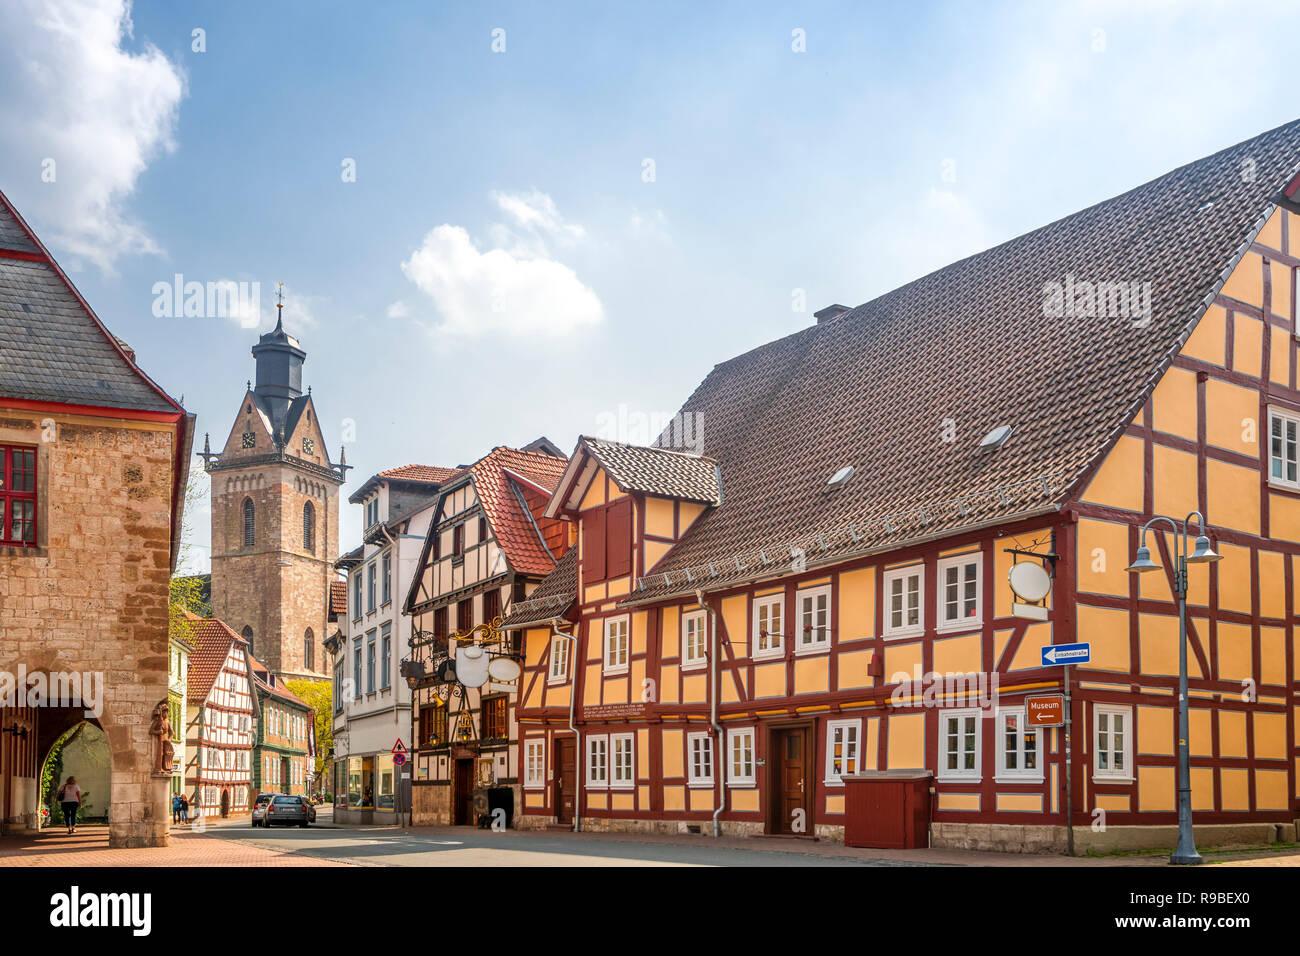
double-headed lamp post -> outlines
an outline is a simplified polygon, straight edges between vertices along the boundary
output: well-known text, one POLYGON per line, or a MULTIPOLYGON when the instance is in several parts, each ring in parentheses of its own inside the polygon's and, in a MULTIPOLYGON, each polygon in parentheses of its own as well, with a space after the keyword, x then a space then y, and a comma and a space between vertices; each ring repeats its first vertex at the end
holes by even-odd
POLYGON ((1205 532, 1205 522, 1199 511, 1192 511, 1180 525, 1171 518, 1158 515, 1143 525, 1140 544, 1133 562, 1127 569, 1130 573, 1141 573, 1161 570, 1161 566, 1153 561, 1146 540, 1148 530, 1158 523, 1167 524, 1175 535, 1176 570, 1174 580, 1174 592, 1178 600, 1179 616, 1178 781, 1177 785, 1179 829, 1177 847, 1169 859, 1172 864, 1190 865, 1201 864, 1202 858, 1195 848, 1192 818, 1189 750, 1189 720, 1186 603, 1188 588, 1187 564, 1208 564, 1221 560, 1221 556, 1214 551, 1205 532), (1188 525, 1194 517, 1198 534, 1192 552, 1188 553, 1188 525))

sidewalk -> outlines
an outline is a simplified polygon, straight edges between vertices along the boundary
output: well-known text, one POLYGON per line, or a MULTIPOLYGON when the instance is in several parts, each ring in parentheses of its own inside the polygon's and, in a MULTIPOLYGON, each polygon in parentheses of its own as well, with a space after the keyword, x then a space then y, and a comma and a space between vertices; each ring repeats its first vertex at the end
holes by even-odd
POLYGON ((170 845, 166 847, 130 849, 109 848, 107 825, 80 825, 76 834, 69 836, 63 828, 47 829, 36 835, 0 838, 0 867, 58 866, 63 867, 211 866, 224 867, 312 867, 345 865, 329 861, 240 843, 178 829, 172 829, 170 845))
MULTIPOLYGON (((1046 854, 1024 854, 937 848, 902 850, 847 847, 840 843, 818 840, 763 837, 714 837, 692 834, 661 834, 618 832, 584 832, 577 834, 562 830, 509 830, 511 837, 542 840, 551 839, 604 841, 635 844, 707 846, 865 860, 874 860, 942 866, 985 867, 1169 867, 1167 852, 1126 856, 1070 857, 1046 854)), ((1273 851, 1249 848, 1227 851, 1203 851, 1206 865, 1300 867, 1300 846, 1273 851)), ((452 837, 465 832, 466 827, 408 827, 407 832, 452 837)))

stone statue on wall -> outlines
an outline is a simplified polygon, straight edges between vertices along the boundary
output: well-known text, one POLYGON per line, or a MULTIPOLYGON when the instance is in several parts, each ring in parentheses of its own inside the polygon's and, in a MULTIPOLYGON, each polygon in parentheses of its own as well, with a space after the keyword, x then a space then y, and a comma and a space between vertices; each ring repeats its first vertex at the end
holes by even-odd
POLYGON ((154 772, 171 774, 173 768, 174 756, 174 749, 172 741, 172 729, 169 718, 169 709, 168 702, 165 698, 157 704, 153 711, 153 718, 150 733, 158 742, 158 759, 154 772))

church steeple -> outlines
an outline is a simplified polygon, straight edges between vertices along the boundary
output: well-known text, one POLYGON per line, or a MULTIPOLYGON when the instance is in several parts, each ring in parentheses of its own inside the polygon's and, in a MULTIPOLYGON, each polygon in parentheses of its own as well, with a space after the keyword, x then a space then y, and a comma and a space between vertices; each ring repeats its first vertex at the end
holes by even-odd
POLYGON ((277 324, 274 330, 261 336, 251 351, 256 360, 256 384, 253 395, 271 420, 275 430, 284 426, 290 404, 302 394, 302 365, 306 354, 296 339, 284 331, 282 318, 283 302, 283 282, 277 292, 277 324))

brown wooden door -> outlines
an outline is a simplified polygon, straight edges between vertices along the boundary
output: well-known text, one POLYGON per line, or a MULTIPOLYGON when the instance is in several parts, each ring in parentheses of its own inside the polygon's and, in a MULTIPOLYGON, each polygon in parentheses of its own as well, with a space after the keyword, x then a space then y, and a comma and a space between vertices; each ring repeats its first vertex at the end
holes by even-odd
POLYGON ((807 834, 811 828, 811 815, 809 811, 809 794, 808 772, 810 761, 808 741, 809 735, 808 728, 793 728, 774 731, 772 735, 771 766, 769 781, 769 798, 771 832, 785 834, 807 834))
POLYGON ((452 821, 455 826, 466 825, 470 823, 472 799, 473 769, 473 759, 457 759, 454 766, 453 801, 453 814, 452 821))
POLYGON ((576 780, 576 741, 571 738, 558 738, 557 743, 557 758, 554 788, 554 804, 557 823, 572 823, 577 793, 576 780))

